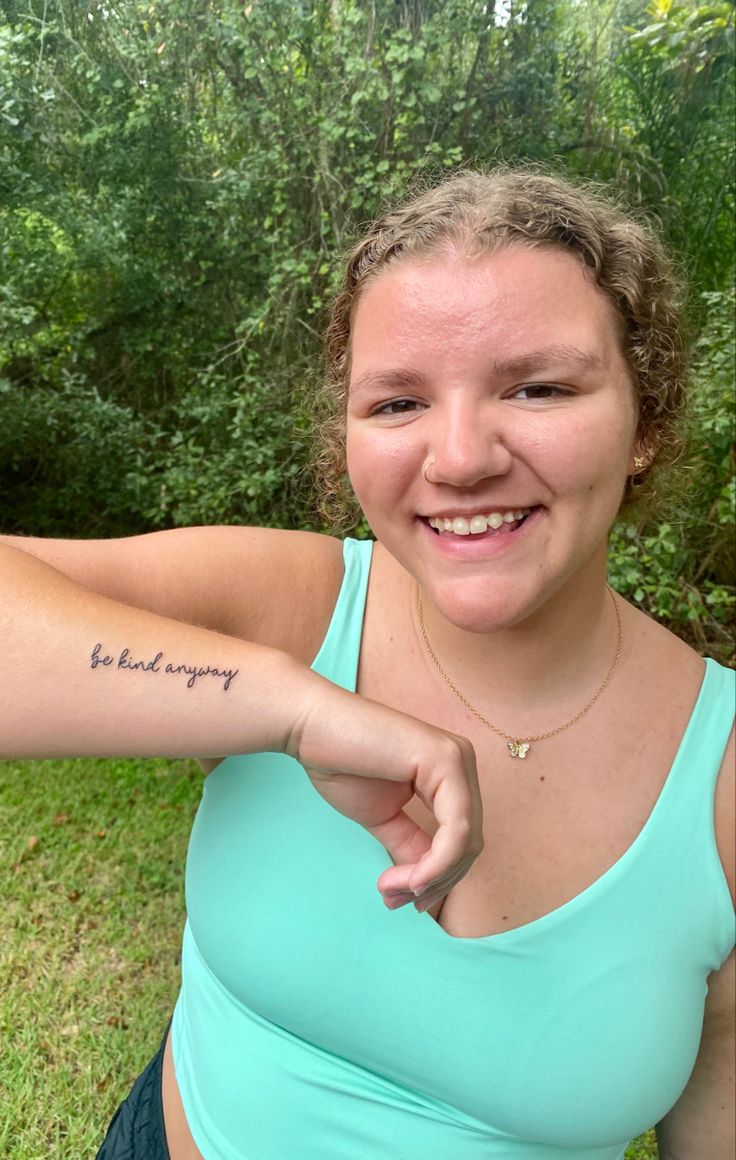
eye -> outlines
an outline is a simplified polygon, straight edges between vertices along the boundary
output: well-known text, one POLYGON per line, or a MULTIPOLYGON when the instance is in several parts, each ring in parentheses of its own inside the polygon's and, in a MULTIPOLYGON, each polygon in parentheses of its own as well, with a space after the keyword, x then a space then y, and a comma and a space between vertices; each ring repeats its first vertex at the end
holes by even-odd
POLYGON ((409 414, 423 405, 415 400, 406 398, 394 399, 377 407, 372 413, 382 415, 400 415, 409 414))
POLYGON ((533 401, 538 400, 542 401, 544 400, 568 396, 570 392, 554 384, 540 383, 532 383, 520 387, 514 392, 513 397, 533 401))

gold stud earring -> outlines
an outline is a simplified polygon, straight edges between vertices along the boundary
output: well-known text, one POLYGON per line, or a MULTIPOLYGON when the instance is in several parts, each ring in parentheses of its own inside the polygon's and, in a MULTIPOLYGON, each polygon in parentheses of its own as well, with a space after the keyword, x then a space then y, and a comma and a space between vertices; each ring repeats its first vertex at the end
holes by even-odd
POLYGON ((646 465, 646 458, 642 456, 635 456, 634 461, 634 468, 638 471, 642 470, 646 465))

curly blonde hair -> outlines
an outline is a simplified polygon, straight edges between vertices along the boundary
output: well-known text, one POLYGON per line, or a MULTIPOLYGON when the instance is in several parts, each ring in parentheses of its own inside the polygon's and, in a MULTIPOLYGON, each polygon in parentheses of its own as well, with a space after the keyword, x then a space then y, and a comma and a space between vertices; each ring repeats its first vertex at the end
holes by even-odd
POLYGON ((470 257, 491 252, 508 245, 555 246, 580 256, 597 287, 609 297, 621 322, 622 352, 629 368, 638 412, 638 433, 652 460, 627 482, 622 509, 644 499, 651 503, 661 469, 678 461, 683 451, 682 419, 686 377, 681 285, 655 230, 635 218, 595 185, 577 185, 529 166, 502 166, 485 172, 464 170, 392 208, 376 220, 347 255, 344 275, 334 298, 325 335, 326 369, 313 399, 314 469, 319 483, 321 513, 335 529, 354 525, 360 513, 346 476, 345 434, 352 317, 357 303, 368 282, 401 258, 427 257, 456 246, 470 257))

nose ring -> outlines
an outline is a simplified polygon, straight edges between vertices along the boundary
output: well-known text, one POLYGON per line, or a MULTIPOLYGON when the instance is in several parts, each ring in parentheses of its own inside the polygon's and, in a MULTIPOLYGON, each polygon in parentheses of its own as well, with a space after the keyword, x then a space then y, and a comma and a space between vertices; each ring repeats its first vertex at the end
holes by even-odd
POLYGON ((426 463, 423 469, 422 473, 426 481, 430 484, 434 482, 429 478, 428 472, 430 468, 434 466, 434 461, 429 461, 431 462, 426 463))

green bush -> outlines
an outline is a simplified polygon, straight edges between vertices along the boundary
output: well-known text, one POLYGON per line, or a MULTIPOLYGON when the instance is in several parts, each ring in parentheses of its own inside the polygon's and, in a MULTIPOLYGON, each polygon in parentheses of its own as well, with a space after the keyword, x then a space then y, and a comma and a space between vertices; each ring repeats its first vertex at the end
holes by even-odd
POLYGON ((692 402, 689 422, 690 450, 682 472, 686 483, 661 523, 646 518, 639 524, 625 522, 614 530, 611 546, 610 580, 616 589, 702 650, 727 663, 733 661, 732 627, 734 606, 735 537, 734 420, 733 398, 736 303, 734 291, 703 294, 706 324, 695 347, 692 383, 692 402))
POLYGON ((622 591, 698 645, 728 656, 727 623, 731 611, 733 464, 728 447, 729 308, 734 234, 734 81, 732 4, 656 0, 647 8, 538 0, 494 9, 483 0, 255 4, 124 0, 113 10, 64 0, 36 9, 7 0, 0 25, 0 530, 63 536, 112 536, 181 524, 220 522, 312 526, 298 385, 320 365, 320 332, 341 253, 363 223, 412 178, 494 158, 529 159, 613 186, 635 207, 656 218, 696 287, 690 320, 700 333, 693 424, 692 486, 662 523, 623 524, 614 535, 612 578, 622 591))
POLYGON ((84 538, 132 534, 146 530, 142 512, 155 501, 155 477, 150 466, 155 463, 162 434, 152 423, 135 414, 130 407, 107 400, 78 377, 64 374, 57 390, 28 387, 23 390, 0 378, 0 519, 5 532, 44 535, 77 535, 84 538))
POLYGON ((279 376, 247 370, 231 377, 216 370, 202 374, 194 386, 174 407, 168 437, 160 450, 155 501, 142 510, 145 520, 153 527, 235 523, 277 526, 305 525, 309 518, 302 508, 299 486, 304 448, 299 439, 288 386, 279 376))

